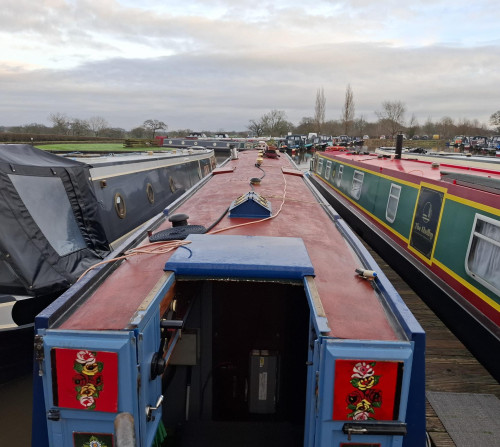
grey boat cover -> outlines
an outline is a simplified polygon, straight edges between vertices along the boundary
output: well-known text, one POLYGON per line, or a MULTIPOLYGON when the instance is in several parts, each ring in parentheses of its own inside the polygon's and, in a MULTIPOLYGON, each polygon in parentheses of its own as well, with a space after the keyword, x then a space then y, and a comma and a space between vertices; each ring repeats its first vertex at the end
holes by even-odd
POLYGON ((25 144, 0 144, 0 293, 37 297, 58 296, 72 284, 90 266, 98 262, 109 253, 109 246, 99 219, 98 206, 90 180, 88 165, 49 153, 25 144))

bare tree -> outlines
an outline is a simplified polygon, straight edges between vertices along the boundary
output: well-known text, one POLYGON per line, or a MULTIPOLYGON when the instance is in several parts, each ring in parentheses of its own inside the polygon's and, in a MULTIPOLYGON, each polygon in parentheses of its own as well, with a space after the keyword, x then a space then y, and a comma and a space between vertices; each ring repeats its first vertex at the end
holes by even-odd
POLYGON ((496 131, 499 132, 500 132, 500 110, 498 111, 497 111, 490 116, 490 123, 491 125, 496 127, 496 131))
POLYGON ((156 131, 159 130, 163 129, 163 130, 167 129, 167 125, 163 122, 158 120, 149 119, 149 120, 144 121, 143 126, 146 129, 150 130, 152 133, 152 137, 154 140, 156 131))
POLYGON ((309 117, 303 117, 298 125, 294 128, 294 132, 298 134, 308 134, 317 131, 317 122, 315 118, 309 117))
POLYGON ((441 119, 438 123, 439 135, 443 138, 451 138, 456 131, 456 127, 452 118, 450 117, 446 116, 441 118, 441 119))
POLYGON ((250 124, 249 129, 258 136, 266 134, 267 135, 277 137, 284 135, 293 128, 293 124, 286 120, 286 113, 283 111, 274 109, 261 117, 259 121, 250 120, 250 124))
POLYGON ((419 127, 419 124, 415 114, 412 114, 412 115, 409 121, 407 129, 408 133, 408 138, 413 138, 416 134, 419 127))
POLYGON ((109 127, 109 125, 107 121, 102 117, 98 116, 92 116, 87 120, 89 127, 96 137, 100 135, 98 134, 103 130, 109 127))
POLYGON ((349 133, 353 123, 355 111, 355 106, 353 93, 349 83, 346 88, 344 105, 342 110, 341 119, 343 130, 345 135, 349 135, 349 133))
POLYGON ((356 132, 359 136, 363 136, 366 133, 367 121, 365 120, 363 115, 361 115, 361 116, 353 121, 353 127, 356 132))
POLYGON ((70 128, 70 120, 66 114, 62 113, 50 113, 49 118, 53 125, 53 132, 57 134, 68 135, 70 128))
POLYGON ((386 101, 382 103, 382 111, 377 111, 375 112, 378 118, 382 128, 386 129, 388 134, 393 138, 404 126, 404 117, 406 110, 406 106, 400 101, 386 101))
POLYGON ((72 135, 79 136, 86 136, 90 133, 90 129, 89 125, 87 121, 76 118, 70 124, 71 131, 72 135))
POLYGON ((315 115, 314 119, 315 123, 316 131, 318 135, 321 134, 322 129, 325 119, 325 110, 326 100, 324 94, 324 90, 322 86, 321 88, 317 90, 316 96, 315 111, 315 115))
POLYGON ((432 121, 431 117, 428 117, 426 121, 422 127, 423 133, 429 136, 430 136, 434 135, 436 132, 436 124, 432 121))
POLYGON ((253 136, 258 136, 256 137, 262 136, 264 132, 263 127, 261 121, 250 120, 249 123, 248 129, 253 136))

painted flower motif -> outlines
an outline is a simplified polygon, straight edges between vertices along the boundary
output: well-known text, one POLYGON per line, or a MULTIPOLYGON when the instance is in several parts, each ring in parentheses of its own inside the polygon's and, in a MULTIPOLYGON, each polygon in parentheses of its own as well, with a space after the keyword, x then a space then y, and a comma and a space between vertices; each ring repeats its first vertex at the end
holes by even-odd
POLYGON ((95 357, 93 353, 87 350, 82 350, 77 353, 76 361, 79 363, 84 364, 90 362, 94 363, 95 361, 95 357))
POLYGON ((107 447, 107 444, 95 436, 91 436, 89 442, 83 444, 83 447, 107 447))
POLYGON ((97 391, 96 387, 92 384, 89 384, 85 385, 81 388, 80 393, 83 396, 93 396, 96 392, 97 391))
POLYGON ((382 404, 382 395, 381 390, 372 387, 378 384, 381 376, 375 374, 374 368, 377 362, 357 362, 353 368, 353 373, 351 376, 350 384, 355 388, 346 396, 347 408, 347 419, 351 418, 354 420, 371 420, 375 419, 375 408, 380 408, 382 404))
POLYGON ((89 380, 89 377, 83 374, 78 374, 73 377, 73 381, 75 385, 79 386, 83 386, 87 384, 89 380))
POLYGON ((358 362, 353 369, 354 374, 352 374, 351 378, 364 378, 372 376, 374 373, 374 371, 371 365, 367 365, 366 362, 358 362))
POLYGON ((369 412, 371 408, 371 403, 365 399, 364 399, 356 405, 356 410, 359 411, 364 411, 369 412))
POLYGON ((102 385, 103 381, 103 377, 102 374, 96 374, 93 378, 92 383, 97 386, 98 386, 102 385))
POLYGON ((359 411, 361 412, 356 412, 353 417, 353 420, 367 420, 371 417, 370 416, 367 412, 359 411))
POLYGON ((74 362, 73 370, 77 373, 73 378, 73 383, 75 384, 76 398, 86 410, 96 410, 96 401, 99 397, 100 393, 103 389, 103 376, 101 373, 104 367, 104 362, 98 362, 96 358, 96 353, 87 350, 83 350, 78 352, 74 362))
POLYGON ((361 392, 357 390, 350 392, 346 399, 347 403, 350 405, 356 406, 364 398, 364 394, 361 392))
POLYGON ((382 391, 378 389, 367 389, 365 393, 366 398, 373 404, 379 404, 379 406, 382 402, 382 391))
POLYGON ((85 407, 91 407, 95 402, 94 398, 91 396, 82 396, 80 399, 80 404, 85 407))
POLYGON ((372 387, 375 383, 375 378, 372 376, 373 377, 363 378, 358 381, 358 386, 356 387, 363 391, 372 387))
POLYGON ((95 361, 91 363, 89 362, 84 365, 82 370, 82 374, 88 375, 91 376, 95 375, 98 371, 98 365, 95 361))

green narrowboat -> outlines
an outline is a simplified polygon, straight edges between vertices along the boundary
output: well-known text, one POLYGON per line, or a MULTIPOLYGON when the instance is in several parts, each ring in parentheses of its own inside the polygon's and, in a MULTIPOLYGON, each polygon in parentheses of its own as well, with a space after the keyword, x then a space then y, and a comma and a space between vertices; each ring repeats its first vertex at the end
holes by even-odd
POLYGON ((311 163, 311 179, 337 211, 369 244, 373 246, 420 295, 424 300, 492 374, 498 381, 500 377, 500 364, 492 353, 499 351, 500 343, 500 166, 492 164, 480 167, 453 164, 451 160, 444 162, 402 159, 374 154, 349 152, 327 151, 316 154, 311 163))

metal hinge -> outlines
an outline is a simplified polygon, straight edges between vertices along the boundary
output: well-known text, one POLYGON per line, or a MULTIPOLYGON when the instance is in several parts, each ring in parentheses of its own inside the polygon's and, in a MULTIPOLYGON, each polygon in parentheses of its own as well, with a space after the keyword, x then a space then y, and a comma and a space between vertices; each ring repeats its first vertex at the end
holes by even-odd
POLYGON ((59 421, 61 416, 60 415, 60 410, 58 409, 49 409, 47 415, 47 419, 53 421, 59 421))
POLYGON ((39 376, 43 376, 43 369, 44 353, 43 336, 39 335, 36 335, 34 339, 34 353, 35 361, 38 362, 39 367, 39 371, 38 372, 39 376))

